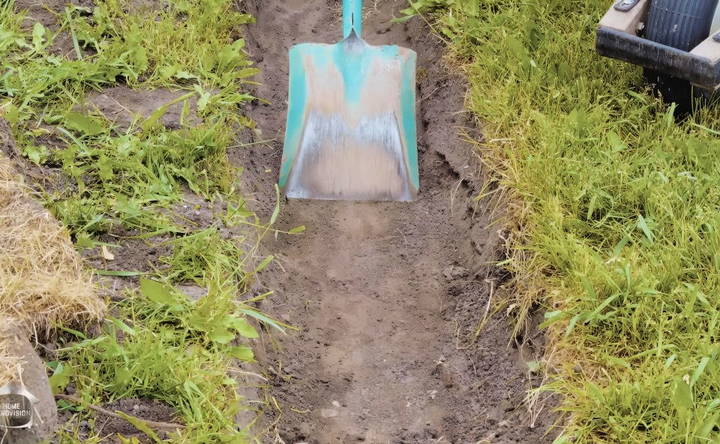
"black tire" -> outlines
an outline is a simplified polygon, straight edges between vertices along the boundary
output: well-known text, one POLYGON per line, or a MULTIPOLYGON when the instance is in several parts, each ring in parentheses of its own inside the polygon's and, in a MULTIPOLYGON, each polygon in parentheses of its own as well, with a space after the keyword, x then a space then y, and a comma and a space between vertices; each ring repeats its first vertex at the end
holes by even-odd
POLYGON ((649 8, 646 32, 647 39, 685 51, 689 51, 708 37, 709 35, 715 10, 718 4, 718 0, 652 0, 649 8))
MULTIPOLYGON (((652 0, 648 14, 645 37, 650 40, 685 51, 689 51, 708 37, 718 0, 652 0)), ((692 112, 693 102, 706 102, 710 97, 710 93, 693 87, 690 82, 648 69, 644 69, 644 74, 649 83, 653 84, 657 92, 661 94, 664 100, 669 103, 674 102, 678 104, 678 111, 682 113, 692 112)))
POLYGON ((714 106, 720 102, 720 93, 710 90, 703 89, 692 85, 689 81, 683 79, 679 79, 669 75, 648 69, 644 69, 644 77, 648 83, 652 85, 655 92, 660 95, 665 103, 674 103, 677 105, 676 110, 676 116, 681 118, 693 112, 699 107, 709 106, 714 106))

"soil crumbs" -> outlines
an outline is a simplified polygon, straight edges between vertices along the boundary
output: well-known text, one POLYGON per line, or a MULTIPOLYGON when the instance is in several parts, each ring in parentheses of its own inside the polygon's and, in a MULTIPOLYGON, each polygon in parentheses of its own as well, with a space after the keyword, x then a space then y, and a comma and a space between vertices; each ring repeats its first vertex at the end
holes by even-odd
MULTIPOLYGON (((406 4, 400 0, 366 2, 365 39, 371 44, 398 44, 418 51, 418 131, 421 168, 421 194, 414 204, 289 201, 283 207, 279 228, 308 227, 302 236, 279 236, 265 246, 278 255, 275 266, 264 273, 265 285, 277 291, 261 308, 299 326, 299 333, 265 339, 265 349, 256 352, 269 375, 278 408, 266 415, 278 443, 390 443, 551 442, 548 430, 555 417, 526 401, 527 390, 541 383, 530 373, 528 363, 542 355, 542 335, 535 334, 523 341, 510 341, 510 329, 503 313, 493 316, 475 340, 475 332, 488 308, 493 289, 502 278, 490 263, 501 256, 500 236, 487 203, 474 201, 484 182, 480 159, 459 133, 480 140, 470 117, 462 111, 466 84, 441 60, 444 49, 420 19, 397 25, 390 22, 406 4)), ((236 162, 245 167, 244 179, 260 213, 269 213, 274 203, 273 187, 280 165, 287 98, 288 48, 300 42, 330 43, 339 40, 341 24, 338 0, 248 0, 245 6, 258 22, 249 28, 248 49, 261 71, 256 96, 268 102, 257 101, 250 113, 259 126, 247 145, 233 153, 236 162)))

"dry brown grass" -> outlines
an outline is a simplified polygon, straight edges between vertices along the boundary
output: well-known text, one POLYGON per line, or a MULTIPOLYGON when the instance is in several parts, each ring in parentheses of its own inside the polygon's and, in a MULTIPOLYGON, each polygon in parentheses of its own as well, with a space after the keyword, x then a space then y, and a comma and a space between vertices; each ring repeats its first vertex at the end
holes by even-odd
MULTIPOLYGON (((97 296, 91 274, 83 267, 81 259, 75 250, 68 233, 40 204, 33 200, 29 191, 7 158, 0 153, 0 327, 6 328, 10 324, 23 328, 37 337, 44 337, 50 334, 58 323, 68 325, 91 322, 100 318, 104 310, 104 302, 97 296)), ((18 358, 10 355, 2 340, 5 335, 0 335, 0 385, 17 371, 18 358)))

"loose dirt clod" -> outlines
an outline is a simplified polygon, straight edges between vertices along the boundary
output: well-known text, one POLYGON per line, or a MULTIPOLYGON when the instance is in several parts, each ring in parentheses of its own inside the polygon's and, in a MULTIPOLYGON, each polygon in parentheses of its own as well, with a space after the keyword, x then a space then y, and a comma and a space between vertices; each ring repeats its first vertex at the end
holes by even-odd
MULTIPOLYGON (((491 297, 487 278, 498 278, 489 264, 500 256, 498 233, 490 225, 491 209, 471 204, 484 183, 480 162, 471 146, 457 134, 476 131, 469 117, 462 112, 465 84, 442 60, 443 48, 421 20, 398 26, 389 22, 405 4, 402 0, 366 2, 365 38, 372 44, 399 44, 419 52, 418 102, 421 191, 419 199, 412 204, 290 201, 285 204, 279 224, 282 228, 306 225, 307 231, 302 236, 281 237, 268 246, 280 265, 266 274, 267 284, 278 292, 262 309, 294 322, 301 332, 266 344, 264 364, 275 370, 270 378, 279 409, 268 413, 270 422, 277 420, 277 436, 284 442, 332 443, 361 441, 375 443, 480 442, 551 442, 544 434, 551 417, 545 416, 533 423, 523 398, 532 385, 523 357, 509 344, 510 330, 502 315, 491 317, 477 340, 472 340, 491 297), (333 399, 343 407, 329 407, 333 399)), ((249 28, 248 47, 262 72, 256 96, 271 102, 256 104, 251 114, 262 131, 262 138, 235 153, 237 162, 246 166, 245 180, 256 192, 256 209, 271 212, 274 196, 269 193, 279 170, 287 98, 288 48, 299 42, 333 42, 339 39, 340 20, 338 2, 325 0, 251 0, 246 5, 258 22, 249 28)))

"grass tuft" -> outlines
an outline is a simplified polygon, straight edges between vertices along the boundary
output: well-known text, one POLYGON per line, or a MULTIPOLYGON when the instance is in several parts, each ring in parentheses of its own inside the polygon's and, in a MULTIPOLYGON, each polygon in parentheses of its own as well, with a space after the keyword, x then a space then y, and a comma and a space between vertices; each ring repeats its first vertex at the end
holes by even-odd
MULTIPOLYGON (((32 332, 40 338, 47 337, 60 322, 69 325, 78 323, 85 324, 98 320, 104 314, 105 304, 96 294, 97 289, 89 272, 83 266, 80 258, 73 246, 68 231, 49 215, 47 211, 34 201, 7 158, 0 154, 0 316, 7 322, 7 318, 11 319, 26 331, 32 332)), ((6 377, 8 373, 4 372, 0 374, 0 380, 6 377)))

